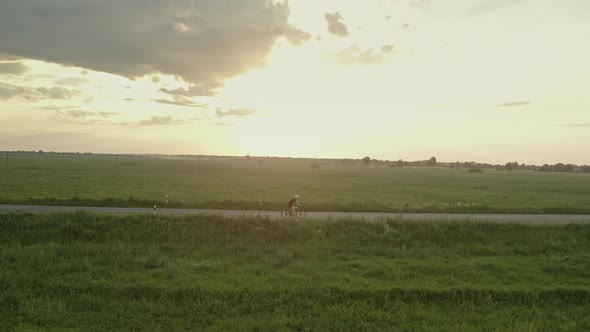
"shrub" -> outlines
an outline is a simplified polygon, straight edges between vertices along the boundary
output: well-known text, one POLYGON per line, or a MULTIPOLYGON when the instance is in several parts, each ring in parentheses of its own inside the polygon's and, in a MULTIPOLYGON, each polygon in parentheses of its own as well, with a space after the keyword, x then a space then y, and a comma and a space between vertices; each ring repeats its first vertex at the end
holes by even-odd
POLYGON ((468 170, 469 173, 483 173, 483 170, 481 168, 477 167, 473 167, 468 170))

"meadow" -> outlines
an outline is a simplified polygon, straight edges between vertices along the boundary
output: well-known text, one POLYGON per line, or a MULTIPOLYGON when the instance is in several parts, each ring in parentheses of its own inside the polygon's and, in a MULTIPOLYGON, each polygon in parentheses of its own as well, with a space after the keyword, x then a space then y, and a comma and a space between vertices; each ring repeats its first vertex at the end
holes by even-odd
POLYGON ((161 216, 105 216, 86 214, 4 214, 0 219, 0 330, 118 331, 242 330, 309 331, 350 330, 445 331, 590 331, 590 224, 542 225, 384 220, 377 221, 327 220, 284 221, 265 218, 229 218, 218 216, 165 217, 161 216))
POLYGON ((61 154, 11 153, 6 160, 0 159, 0 204, 26 204, 151 207, 155 204, 162 207, 264 210, 282 210, 294 193, 300 195, 307 210, 324 211, 422 212, 507 213, 590 213, 590 173, 552 173, 525 171, 499 171, 486 169, 482 174, 469 173, 466 168, 452 169, 440 167, 361 167, 358 162, 343 163, 336 160, 317 160, 231 157, 219 158, 124 156, 61 154), (315 162, 318 167, 309 167, 315 162))

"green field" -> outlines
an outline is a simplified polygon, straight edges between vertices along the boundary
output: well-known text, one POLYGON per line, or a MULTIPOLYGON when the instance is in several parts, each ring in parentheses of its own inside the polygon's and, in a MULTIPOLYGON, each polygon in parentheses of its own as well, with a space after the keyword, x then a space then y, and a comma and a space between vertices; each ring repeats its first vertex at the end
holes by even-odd
POLYGON ((472 174, 463 169, 412 167, 403 168, 383 167, 362 167, 354 163, 344 164, 336 160, 314 160, 267 158, 200 158, 120 156, 117 164, 114 156, 95 155, 35 154, 11 153, 7 162, 0 158, 0 203, 147 207, 156 204, 162 207, 185 207, 200 208, 281 210, 293 194, 299 194, 306 209, 320 211, 430 212, 543 213, 590 213, 590 173, 545 173, 526 171, 509 172, 505 171, 485 170, 483 174, 472 174), (313 161, 319 164, 319 168, 309 167, 313 161), (171 201, 165 204, 167 194, 171 201))
POLYGON ((375 221, 329 220, 281 221, 264 218, 231 219, 213 216, 172 217, 152 216, 111 217, 81 213, 45 215, 0 213, 0 330, 138 330, 272 330, 279 331, 374 330, 423 331, 590 331, 590 224, 537 225, 453 222, 412 222, 396 220, 375 221))

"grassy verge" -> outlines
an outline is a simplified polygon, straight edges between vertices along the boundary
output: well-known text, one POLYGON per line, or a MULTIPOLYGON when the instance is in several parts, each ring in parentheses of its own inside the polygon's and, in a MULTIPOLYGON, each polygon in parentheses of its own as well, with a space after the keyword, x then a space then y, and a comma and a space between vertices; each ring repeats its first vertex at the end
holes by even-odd
MULTIPOLYGON (((370 212, 413 213, 476 213, 499 214, 590 214, 590 208, 582 207, 571 207, 567 205, 548 207, 493 207, 483 204, 430 203, 420 204, 405 203, 401 204, 383 204, 372 202, 359 202, 354 201, 346 203, 317 203, 305 204, 305 210, 310 211, 370 212)), ((0 204, 19 205, 81 206, 94 207, 132 207, 149 208, 155 206, 166 208, 204 209, 266 211, 283 211, 286 207, 285 202, 271 201, 250 201, 232 200, 197 202, 181 202, 172 200, 166 201, 135 198, 112 198, 96 199, 75 197, 69 198, 43 198, 9 199, 0 197, 0 204)))
POLYGON ((119 330, 405 330, 502 330, 530 331, 589 330, 590 322, 587 313, 590 303, 590 224, 534 225, 455 222, 412 222, 393 220, 370 222, 339 220, 299 222, 254 218, 134 216, 116 217, 78 213, 43 215, 0 213, 0 329, 119 330))

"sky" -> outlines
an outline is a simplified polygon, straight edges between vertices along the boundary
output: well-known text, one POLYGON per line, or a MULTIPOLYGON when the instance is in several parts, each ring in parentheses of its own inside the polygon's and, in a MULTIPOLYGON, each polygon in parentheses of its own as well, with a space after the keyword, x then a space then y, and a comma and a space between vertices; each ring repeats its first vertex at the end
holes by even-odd
POLYGON ((434 156, 440 161, 517 162, 530 164, 563 163, 590 164, 590 2, 585 0, 308 0, 275 1, 255 0, 7 0, 0 2, 0 150, 30 150, 115 153, 242 155, 332 158, 357 158, 423 160, 434 156))

